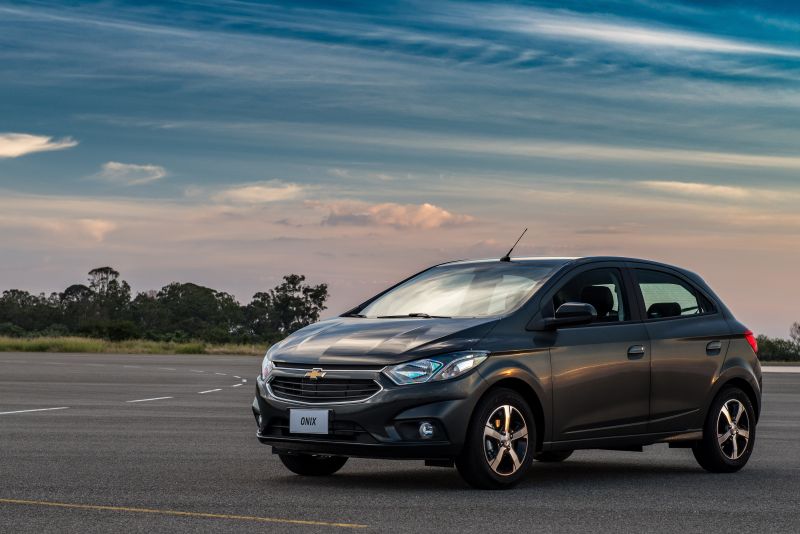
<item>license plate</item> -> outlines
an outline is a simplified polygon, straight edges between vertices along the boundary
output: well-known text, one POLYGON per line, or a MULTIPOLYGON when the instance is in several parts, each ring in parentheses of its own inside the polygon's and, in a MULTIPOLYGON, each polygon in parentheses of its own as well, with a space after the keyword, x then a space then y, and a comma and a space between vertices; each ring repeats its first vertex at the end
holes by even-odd
POLYGON ((328 434, 328 430, 329 410, 295 409, 290 409, 290 433, 315 434, 328 434))

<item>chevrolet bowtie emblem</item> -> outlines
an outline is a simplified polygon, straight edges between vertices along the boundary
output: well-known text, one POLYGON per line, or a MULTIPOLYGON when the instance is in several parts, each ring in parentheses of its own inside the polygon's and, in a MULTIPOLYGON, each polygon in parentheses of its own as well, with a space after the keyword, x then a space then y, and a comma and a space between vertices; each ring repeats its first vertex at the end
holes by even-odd
POLYGON ((316 380, 324 377, 327 374, 320 368, 314 368, 308 372, 303 376, 312 380, 316 380))

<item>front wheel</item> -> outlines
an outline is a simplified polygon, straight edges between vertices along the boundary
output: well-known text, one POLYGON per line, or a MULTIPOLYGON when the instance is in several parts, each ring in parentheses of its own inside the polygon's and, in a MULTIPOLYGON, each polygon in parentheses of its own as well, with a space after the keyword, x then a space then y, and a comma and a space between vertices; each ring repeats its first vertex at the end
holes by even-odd
POLYGON ((339 470, 344 466, 348 459, 347 457, 301 454, 279 454, 279 457, 284 466, 294 473, 299 475, 310 476, 325 476, 333 474, 339 470))
POLYGON ((510 488, 520 481, 530 467, 532 454, 536 441, 536 430, 533 415, 526 401, 515 391, 503 388, 492 391, 478 404, 472 416, 463 450, 455 462, 460 475, 472 486, 481 489, 501 489, 510 488))
POLYGON ((730 473, 740 470, 747 462, 752 452, 755 439, 756 426, 754 409, 748 396, 741 389, 729 387, 722 390, 711 405, 703 431, 703 438, 693 446, 693 453, 700 466, 709 472, 722 473, 730 473))

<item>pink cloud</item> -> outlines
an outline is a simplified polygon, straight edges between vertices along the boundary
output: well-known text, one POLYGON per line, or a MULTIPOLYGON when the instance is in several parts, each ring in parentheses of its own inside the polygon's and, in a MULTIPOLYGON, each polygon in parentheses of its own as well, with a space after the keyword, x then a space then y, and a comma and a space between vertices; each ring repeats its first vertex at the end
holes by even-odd
POLYGON ((339 202, 323 203, 319 202, 312 204, 318 207, 329 210, 329 214, 323 219, 323 224, 332 226, 341 225, 370 226, 368 225, 389 226, 400 228, 414 228, 429 229, 466 224, 474 220, 472 216, 453 213, 438 206, 428 203, 414 204, 383 203, 370 205, 359 202, 343 201, 339 202))

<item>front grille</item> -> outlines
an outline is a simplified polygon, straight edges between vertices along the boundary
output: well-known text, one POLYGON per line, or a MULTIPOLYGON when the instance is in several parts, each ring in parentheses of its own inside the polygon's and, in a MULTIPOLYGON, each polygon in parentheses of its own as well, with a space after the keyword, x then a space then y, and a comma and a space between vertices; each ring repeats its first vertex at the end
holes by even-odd
POLYGON ((366 399, 372 396, 380 390, 380 386, 372 379, 350 379, 324 378, 313 380, 309 378, 299 377, 276 376, 268 385, 275 396, 283 399, 322 404, 336 402, 354 402, 366 399))
POLYGON ((304 363, 286 362, 274 361, 275 368, 298 369, 305 369, 309 370, 322 367, 327 371, 346 370, 350 371, 354 370, 360 372, 365 371, 380 372, 383 367, 372 364, 359 364, 349 363, 345 364, 327 363, 304 363))

